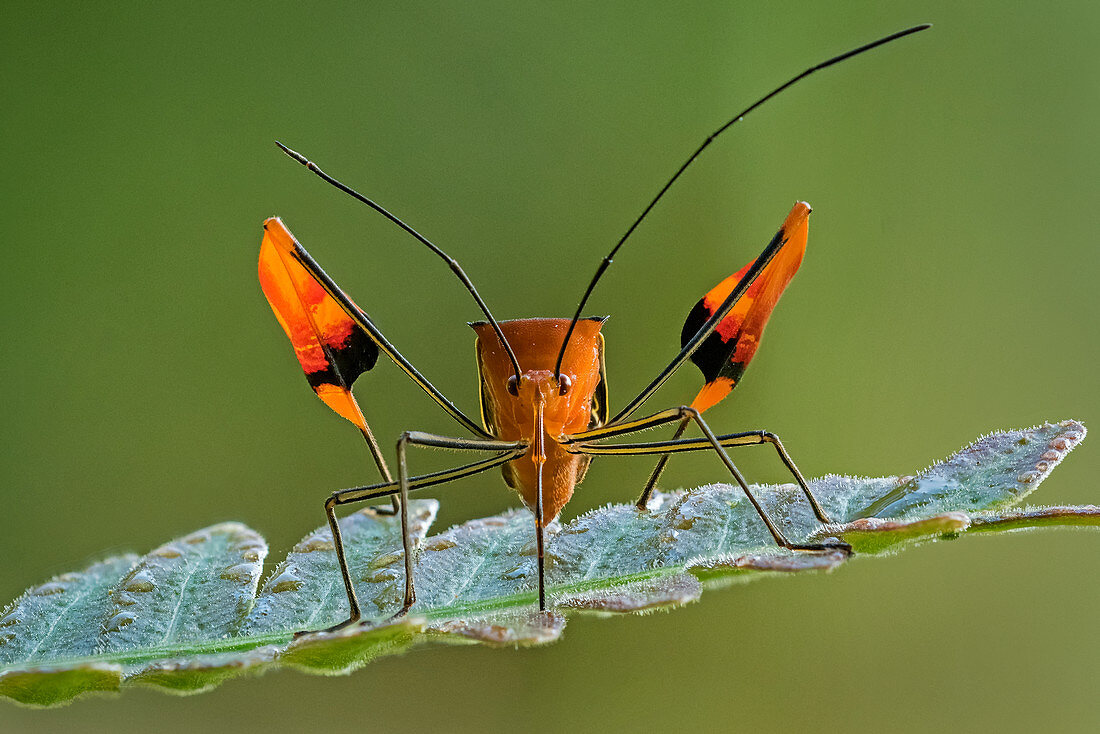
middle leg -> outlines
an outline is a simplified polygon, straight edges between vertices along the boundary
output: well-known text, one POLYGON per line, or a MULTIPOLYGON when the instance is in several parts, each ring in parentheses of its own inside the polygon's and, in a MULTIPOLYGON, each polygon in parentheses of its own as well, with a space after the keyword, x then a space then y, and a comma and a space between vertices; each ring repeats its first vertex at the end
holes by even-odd
POLYGON ((627 423, 607 426, 571 436, 566 443, 576 452, 594 455, 659 455, 707 449, 715 451, 762 519, 776 543, 785 548, 796 550, 851 549, 844 543, 808 544, 793 543, 787 538, 749 488, 747 483, 726 451, 726 447, 774 443, 789 468, 795 475, 807 496, 812 498, 811 503, 820 520, 824 513, 775 435, 762 431, 716 436, 697 410, 686 405, 627 423), (687 439, 603 446, 593 443, 599 439, 630 434, 677 420, 695 422, 706 438, 701 440, 687 439))
MULTIPOLYGON (((835 522, 824 510, 816 497, 810 489, 804 477, 776 434, 763 430, 758 430, 723 436, 722 445, 726 447, 732 447, 770 444, 774 446, 780 459, 791 474, 807 499, 817 519, 824 524, 831 524, 835 522)), ((636 504, 641 509, 645 509, 658 481, 671 457, 671 452, 662 455, 650 476, 636 504)), ((672 440, 679 440, 690 423, 691 418, 685 418, 681 422, 672 440)))

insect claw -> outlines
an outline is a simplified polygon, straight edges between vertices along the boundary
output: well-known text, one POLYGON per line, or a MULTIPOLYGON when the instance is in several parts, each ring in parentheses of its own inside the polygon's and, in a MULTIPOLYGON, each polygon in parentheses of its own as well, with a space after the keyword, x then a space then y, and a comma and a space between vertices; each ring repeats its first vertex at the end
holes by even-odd
POLYGON ((808 544, 791 544, 783 546, 789 550, 802 551, 825 551, 840 550, 851 556, 853 552, 851 545, 841 541, 837 540, 828 542, 808 544))
MULTIPOLYGON (((410 609, 410 605, 405 605, 397 612, 389 618, 386 622, 387 624, 395 622, 407 616, 410 609)), ((366 625, 371 625, 371 623, 367 622, 366 625)))
POLYGON ((302 637, 315 634, 326 633, 333 633, 343 629, 354 624, 358 624, 366 627, 373 626, 373 623, 369 621, 360 621, 360 617, 356 616, 347 619, 342 622, 327 628, 320 630, 303 630, 294 632, 293 639, 297 640, 302 637))

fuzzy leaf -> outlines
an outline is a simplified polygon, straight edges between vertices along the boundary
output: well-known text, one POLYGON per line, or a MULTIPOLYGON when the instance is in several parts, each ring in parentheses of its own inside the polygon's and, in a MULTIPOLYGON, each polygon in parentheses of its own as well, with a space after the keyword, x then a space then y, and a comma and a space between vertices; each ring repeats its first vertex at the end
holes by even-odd
POLYGON ((78 657, 90 655, 98 642, 96 636, 89 634, 89 629, 96 629, 109 615, 110 601, 107 593, 138 560, 135 555, 125 555, 94 564, 82 572, 61 574, 41 585, 29 589, 14 602, 0 621, 0 665, 16 662, 30 663, 46 657, 78 657))
POLYGON ((706 587, 773 574, 832 569, 850 560, 959 534, 1069 525, 1100 526, 1100 507, 1055 507, 1006 510, 1032 492, 1086 433, 1082 424, 1068 421, 988 436, 917 475, 868 479, 831 475, 812 481, 811 488, 839 523, 821 528, 795 485, 755 487, 755 492, 786 534, 796 541, 838 537, 855 547, 854 557, 842 551, 796 552, 777 548, 742 492, 721 484, 656 496, 647 512, 628 505, 608 506, 547 530, 548 593, 554 611, 537 612, 532 516, 520 510, 469 522, 426 538, 438 505, 432 500, 415 500, 410 507, 417 542, 417 603, 407 618, 384 622, 399 607, 404 568, 397 519, 368 509, 341 519, 353 578, 366 616, 377 622, 294 638, 293 632, 330 626, 347 615, 347 603, 327 524, 306 536, 270 574, 258 596, 255 591, 266 546, 260 535, 237 523, 218 524, 162 546, 138 561, 133 555, 104 561, 78 574, 64 574, 26 592, 0 614, 0 694, 29 705, 57 705, 85 692, 117 690, 122 685, 148 685, 183 694, 208 689, 231 677, 282 665, 322 674, 346 673, 378 657, 428 641, 505 646, 541 644, 559 638, 569 611, 609 613, 638 612, 695 601, 706 587))
POLYGON ((228 636, 251 607, 267 548, 264 538, 240 523, 225 523, 195 532, 152 551, 122 578, 111 591, 108 612, 102 623, 96 652, 104 654, 139 648, 170 648, 180 643, 218 639, 228 636))
MULTIPOLYGON (((246 636, 275 632, 290 633, 303 629, 319 629, 331 626, 347 618, 349 609, 330 530, 327 524, 312 532, 296 544, 288 556, 268 577, 250 612, 240 625, 239 633, 246 636)), ((399 517, 381 514, 368 508, 341 519, 340 524, 348 561, 365 617, 380 616, 384 609, 399 605, 404 588, 402 543, 399 517)), ((415 541, 422 539, 434 520, 439 504, 434 500, 411 500, 410 505, 410 529, 415 541)))

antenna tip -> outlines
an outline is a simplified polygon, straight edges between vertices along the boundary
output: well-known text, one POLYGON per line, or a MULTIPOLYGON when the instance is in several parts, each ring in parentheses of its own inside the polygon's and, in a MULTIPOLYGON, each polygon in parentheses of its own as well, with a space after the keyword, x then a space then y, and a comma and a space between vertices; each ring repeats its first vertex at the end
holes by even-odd
POLYGON ((308 165, 309 161, 303 156, 297 152, 283 144, 276 139, 275 143, 277 147, 290 157, 304 165, 308 165))
POLYGON ((932 27, 932 23, 923 23, 897 32, 883 39, 878 43, 870 45, 873 47, 888 42, 919 32, 926 30, 932 27))

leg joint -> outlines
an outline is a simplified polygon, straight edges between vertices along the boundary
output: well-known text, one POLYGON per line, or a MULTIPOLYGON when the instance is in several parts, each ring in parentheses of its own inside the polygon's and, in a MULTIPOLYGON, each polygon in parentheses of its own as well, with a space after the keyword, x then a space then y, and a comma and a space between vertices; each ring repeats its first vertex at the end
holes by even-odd
POLYGON ((697 420, 701 419, 700 413, 698 410, 690 406, 684 406, 682 405, 678 408, 681 418, 691 418, 697 420))

